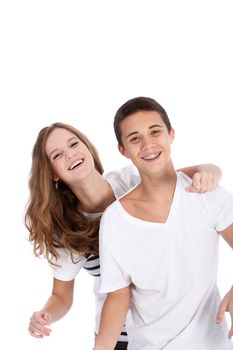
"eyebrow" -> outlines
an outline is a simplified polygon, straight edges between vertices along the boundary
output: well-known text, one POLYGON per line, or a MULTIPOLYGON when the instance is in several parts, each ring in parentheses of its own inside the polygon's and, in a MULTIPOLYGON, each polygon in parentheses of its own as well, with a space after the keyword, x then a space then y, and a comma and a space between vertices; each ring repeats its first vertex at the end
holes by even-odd
MULTIPOLYGON (((137 131, 135 131, 131 133, 126 136, 126 139, 132 136, 133 135, 140 133, 137 131)), ((154 124, 154 125, 149 126, 149 129, 151 129, 155 127, 162 128, 162 126, 158 124, 154 124)))
MULTIPOLYGON (((74 139, 75 139, 79 140, 77 136, 73 136, 67 140, 67 144, 68 143, 74 139)), ((57 148, 53 150, 49 153, 49 158, 50 158, 52 154, 60 150, 57 148)))

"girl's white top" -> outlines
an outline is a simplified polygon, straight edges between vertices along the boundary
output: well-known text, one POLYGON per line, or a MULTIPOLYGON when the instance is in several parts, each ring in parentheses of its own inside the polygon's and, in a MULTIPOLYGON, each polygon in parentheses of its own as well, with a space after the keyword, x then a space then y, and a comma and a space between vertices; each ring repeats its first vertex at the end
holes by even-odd
MULTIPOLYGON (((91 255, 86 258, 79 256, 75 256, 75 263, 73 262, 69 253, 63 250, 59 250, 60 258, 56 262, 60 267, 53 268, 53 277, 59 280, 68 281, 75 279, 82 267, 90 274, 95 277, 94 280, 94 290, 96 310, 95 323, 95 333, 98 333, 99 324, 100 316, 103 304, 106 297, 106 293, 100 293, 98 292, 100 280, 100 265, 98 256, 91 255)), ((118 198, 135 186, 140 182, 140 177, 135 167, 131 166, 127 166, 119 170, 110 172, 103 175, 108 182, 111 187, 116 198, 118 198)), ((85 214, 90 221, 102 215, 102 213, 85 213, 85 214)), ((119 336, 119 341, 127 341, 127 336, 126 331, 127 330, 123 329, 120 338, 119 336)))

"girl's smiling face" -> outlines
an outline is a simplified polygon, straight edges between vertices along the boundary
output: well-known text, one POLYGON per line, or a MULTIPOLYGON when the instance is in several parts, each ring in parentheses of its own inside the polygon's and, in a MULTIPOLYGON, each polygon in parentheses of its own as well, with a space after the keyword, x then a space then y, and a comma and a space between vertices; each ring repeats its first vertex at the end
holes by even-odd
POLYGON ((45 145, 45 151, 48 158, 52 167, 54 174, 54 179, 58 178, 65 182, 68 185, 72 185, 73 182, 86 177, 94 167, 94 161, 92 155, 87 147, 75 134, 70 131, 63 128, 56 128, 49 135, 45 145))

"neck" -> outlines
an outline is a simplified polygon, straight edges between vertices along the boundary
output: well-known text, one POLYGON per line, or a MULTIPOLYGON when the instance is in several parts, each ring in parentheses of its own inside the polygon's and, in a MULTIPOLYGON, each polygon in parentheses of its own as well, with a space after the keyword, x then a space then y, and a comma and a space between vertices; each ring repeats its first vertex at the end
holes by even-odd
POLYGON ((145 199, 153 200, 153 199, 157 200, 164 199, 173 195, 175 189, 176 183, 176 178, 177 178, 175 170, 173 166, 171 166, 167 168, 167 169, 155 174, 146 174, 140 173, 141 177, 141 182, 139 190, 140 190, 140 196, 144 198, 145 199))
POLYGON ((95 170, 94 172, 90 174, 87 178, 79 180, 77 185, 72 185, 71 189, 79 200, 79 209, 84 212, 89 212, 94 213, 103 212, 107 206, 111 204, 115 199, 112 189, 109 184, 102 176, 99 172, 95 170))

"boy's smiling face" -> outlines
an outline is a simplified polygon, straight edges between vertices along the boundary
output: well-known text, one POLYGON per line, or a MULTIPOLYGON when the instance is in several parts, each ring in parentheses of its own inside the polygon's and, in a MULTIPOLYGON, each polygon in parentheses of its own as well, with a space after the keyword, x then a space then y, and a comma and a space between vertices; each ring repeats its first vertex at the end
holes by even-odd
POLYGON ((157 172, 166 166, 166 164, 170 163, 170 152, 171 154, 170 146, 174 138, 174 132, 173 128, 169 134, 167 128, 160 115, 160 114, 154 111, 146 111, 139 111, 129 116, 122 122, 121 127, 122 142, 123 146, 119 146, 119 151, 125 156, 131 159, 131 160, 139 170, 145 170, 151 172, 157 172))

